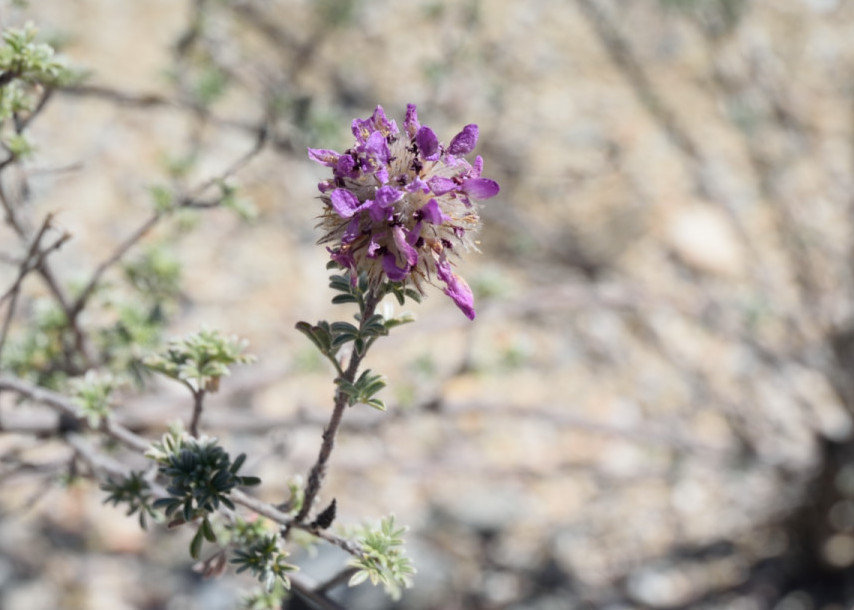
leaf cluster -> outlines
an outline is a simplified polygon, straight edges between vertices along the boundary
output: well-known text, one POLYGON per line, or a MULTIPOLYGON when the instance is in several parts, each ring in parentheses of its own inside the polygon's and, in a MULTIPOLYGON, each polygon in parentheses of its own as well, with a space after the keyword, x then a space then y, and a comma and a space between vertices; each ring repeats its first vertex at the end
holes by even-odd
POLYGON ((120 384, 119 380, 110 373, 99 373, 94 370, 89 370, 83 378, 72 380, 71 384, 73 393, 73 399, 87 419, 89 424, 92 428, 99 426, 102 421, 107 418, 111 411, 110 399, 113 392, 120 384))
POLYGON ((66 84, 73 79, 74 74, 63 59, 56 56, 53 48, 47 44, 34 42, 38 31, 32 24, 28 24, 23 28, 9 28, 3 32, 2 37, 4 44, 0 49, 0 71, 10 75, 7 79, 14 78, 29 84, 38 84, 46 86, 58 86, 66 84))
MULTIPOLYGON (((296 329, 303 333, 334 366, 341 376, 343 371, 337 357, 340 349, 345 345, 352 342, 354 351, 360 356, 364 355, 377 338, 388 335, 391 328, 413 321, 413 317, 407 314, 397 317, 386 317, 380 314, 374 313, 366 317, 367 304, 370 287, 366 275, 362 274, 355 282, 349 272, 344 275, 331 275, 329 286, 337 293, 332 299, 332 304, 356 303, 360 311, 354 315, 356 325, 345 321, 333 322, 321 321, 314 325, 304 321, 297 323, 296 329)), ((388 294, 395 294, 401 304, 407 295, 417 300, 419 296, 414 290, 403 288, 400 284, 386 283, 379 289, 378 300, 388 294)))
POLYGON ((391 515, 382 519, 378 527, 364 527, 358 534, 357 541, 362 547, 365 553, 360 557, 351 559, 348 564, 359 569, 349 581, 349 586, 355 586, 369 579, 373 585, 382 584, 387 594, 395 600, 399 599, 403 588, 412 587, 412 576, 416 571, 411 561, 403 552, 403 534, 407 531, 406 527, 397 527, 391 515))
POLYGON ((240 573, 249 570, 262 584, 268 592, 273 590, 277 582, 282 584, 286 589, 290 589, 290 581, 286 573, 299 569, 295 566, 287 562, 288 553, 280 548, 281 537, 275 533, 260 536, 247 545, 235 551, 231 563, 237 566, 236 572, 240 573))
POLYGON ((177 438, 175 433, 165 435, 160 446, 146 455, 156 455, 159 465, 158 472, 169 480, 166 490, 169 496, 155 501, 152 507, 164 510, 167 517, 180 513, 173 523, 178 524, 189 522, 201 517, 202 519, 190 545, 190 555, 198 559, 204 539, 215 543, 217 539, 208 516, 223 505, 231 509, 236 507, 229 497, 232 490, 239 485, 248 486, 258 485, 261 481, 258 477, 242 476, 238 473, 246 458, 246 454, 241 454, 232 462, 227 452, 217 444, 216 439, 203 438, 197 439, 186 437, 177 438))
POLYGON ((168 517, 180 510, 183 521, 190 521, 199 516, 208 514, 218 509, 221 504, 233 509, 234 505, 228 497, 232 489, 240 485, 250 486, 260 484, 260 479, 256 477, 240 476, 238 472, 246 458, 245 454, 241 454, 232 462, 227 452, 217 444, 216 439, 199 439, 185 438, 178 451, 168 456, 159 466, 159 473, 170 480, 166 489, 170 497, 158 499, 155 503, 155 508, 163 508, 168 517))
POLYGON ((19 377, 31 380, 39 385, 54 389, 61 389, 67 378, 67 370, 72 366, 81 364, 73 356, 74 339, 65 313, 50 298, 41 298, 33 303, 31 315, 21 335, 10 338, 0 366, 19 377))
POLYGON ((186 433, 181 422, 177 421, 171 424, 166 432, 162 436, 160 440, 152 442, 150 446, 144 455, 161 465, 167 465, 171 457, 180 453, 189 438, 186 433))
POLYGON ((263 519, 248 521, 238 517, 230 524, 225 527, 231 534, 230 544, 236 548, 231 563, 236 565, 238 573, 249 570, 262 584, 266 593, 274 592, 280 586, 290 590, 290 582, 286 574, 299 568, 287 562, 288 553, 280 548, 282 540, 278 532, 270 529, 267 521, 263 519))
POLYGON ((23 158, 30 155, 33 149, 29 141, 21 132, 23 128, 18 120, 20 115, 33 112, 38 105, 38 91, 68 84, 79 77, 66 64, 64 60, 56 56, 53 48, 49 45, 35 42, 37 31, 31 23, 23 28, 9 28, 3 31, 0 49, 0 123, 14 117, 16 120, 14 132, 3 138, 3 146, 13 158, 23 158))
POLYGON ((124 265, 124 274, 130 285, 142 295, 157 302, 169 299, 176 299, 180 293, 181 267, 180 263, 169 250, 162 246, 154 246, 146 249, 135 259, 124 265))
POLYGON ((375 397, 375 394, 385 387, 386 383, 383 377, 377 374, 373 374, 370 369, 366 369, 353 383, 342 377, 338 377, 335 381, 340 391, 346 398, 349 405, 360 404, 365 404, 382 411, 386 411, 386 406, 382 400, 375 397))
POLYGON ((216 330, 203 329, 184 338, 172 340, 164 352, 146 358, 144 362, 150 369, 182 382, 191 388, 194 393, 203 390, 214 392, 218 389, 220 377, 230 374, 229 365, 254 361, 254 357, 242 353, 248 343, 234 336, 226 337, 216 330))
POLYGON ((102 490, 109 493, 104 503, 113 505, 126 504, 128 508, 126 515, 130 516, 137 512, 140 525, 145 530, 147 526, 146 515, 158 522, 159 518, 152 505, 153 495, 149 484, 143 477, 143 471, 133 471, 127 476, 120 479, 109 477, 105 483, 100 486, 102 490))

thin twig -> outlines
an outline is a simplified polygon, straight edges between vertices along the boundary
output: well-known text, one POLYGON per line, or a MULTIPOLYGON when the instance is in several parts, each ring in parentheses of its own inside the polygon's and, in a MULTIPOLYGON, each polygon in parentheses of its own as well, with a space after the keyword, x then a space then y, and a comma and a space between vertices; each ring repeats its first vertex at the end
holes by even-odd
MULTIPOLYGON (((219 127, 224 127, 256 135, 265 128, 254 122, 222 117, 211 112, 208 108, 192 102, 184 100, 168 98, 156 93, 128 93, 100 85, 80 85, 60 89, 58 93, 81 97, 86 97, 102 99, 120 105, 141 108, 172 108, 189 112, 199 117, 206 122, 219 127)), ((294 150, 294 143, 284 135, 276 134, 271 145, 277 150, 285 152, 290 152, 294 150)))
POLYGON ((192 436, 197 438, 199 435, 199 423, 203 409, 203 403, 205 395, 205 389, 193 390, 193 398, 194 404, 192 416, 189 427, 189 432, 192 436))
POLYGON ((69 310, 69 316, 73 321, 77 318, 94 292, 104 273, 111 267, 121 260, 128 250, 147 234, 159 221, 162 216, 162 212, 156 212, 141 225, 138 229, 122 242, 114 252, 97 266, 90 279, 72 304, 69 310))
POLYGON ((70 238, 70 234, 66 233, 61 236, 53 243, 43 250, 39 249, 40 243, 51 223, 52 215, 49 214, 45 219, 41 228, 34 239, 27 255, 21 265, 18 276, 12 286, 0 298, 0 304, 9 297, 10 300, 0 333, 0 356, 2 356, 12 319, 16 310, 20 289, 23 281, 28 274, 42 265, 45 258, 52 252, 56 250, 70 238))
MULTIPOLYGON (((333 410, 329 422, 321 435, 323 439, 317 460, 311 469, 308 478, 303 505, 294 519, 295 523, 302 523, 310 512, 314 501, 320 489, 326 470, 326 466, 333 448, 337 431, 342 419, 345 408, 348 403, 346 393, 339 387, 335 395, 333 410)), ((352 383, 365 354, 361 354, 354 348, 351 354, 349 364, 342 377, 345 381, 352 383)), ((379 297, 373 289, 368 295, 365 304, 360 323, 360 331, 372 316, 379 301, 379 297)))

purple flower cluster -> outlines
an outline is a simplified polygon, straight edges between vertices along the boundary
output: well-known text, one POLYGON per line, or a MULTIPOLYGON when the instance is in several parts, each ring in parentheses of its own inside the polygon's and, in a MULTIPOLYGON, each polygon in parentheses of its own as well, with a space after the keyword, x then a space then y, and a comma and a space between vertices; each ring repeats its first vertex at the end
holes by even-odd
POLYGON ((371 118, 352 122, 355 145, 342 153, 320 149, 308 149, 309 158, 332 169, 333 177, 318 184, 325 205, 320 224, 325 233, 319 242, 327 245, 332 259, 349 270, 354 281, 359 272, 366 272, 372 284, 377 285, 386 280, 410 284, 423 294, 422 282, 432 283, 435 277, 445 284, 444 291, 471 320, 475 317, 472 293, 466 281, 454 273, 449 255, 458 255, 461 250, 477 249, 473 237, 481 223, 475 202, 495 196, 500 186, 493 180, 481 177, 483 162, 479 155, 471 164, 463 157, 474 149, 478 138, 478 126, 468 124, 445 147, 431 129, 419 123, 415 105, 408 104, 402 132, 378 105, 371 118))

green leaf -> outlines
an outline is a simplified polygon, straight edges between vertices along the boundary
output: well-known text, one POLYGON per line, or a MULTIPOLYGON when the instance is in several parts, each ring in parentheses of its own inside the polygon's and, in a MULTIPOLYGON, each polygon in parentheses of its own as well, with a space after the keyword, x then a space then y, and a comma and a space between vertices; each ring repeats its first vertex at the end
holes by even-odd
POLYGON ((355 337, 359 335, 359 329, 352 324, 347 322, 334 322, 331 326, 333 333, 338 334, 346 334, 355 337))
POLYGON ((205 538, 210 542, 216 542, 216 537, 210 522, 207 518, 204 518, 201 524, 201 530, 205 538))
POLYGON ((192 558, 197 559, 199 558, 201 549, 203 542, 203 527, 200 526, 193 538, 190 545, 190 554, 192 558))
POLYGON ((354 587, 359 585, 366 581, 369 577, 369 573, 365 570, 362 570, 357 572, 352 576, 348 582, 348 587, 354 587))
POLYGON ((168 212, 174 209, 175 205, 175 197, 173 192, 165 186, 159 185, 154 185, 149 188, 149 192, 152 198, 154 205, 156 211, 162 213, 168 212))
POLYGON ((387 408, 382 400, 374 398, 368 400, 365 404, 383 412, 387 411, 387 408))
POLYGON ((332 303, 335 304, 354 303, 358 302, 356 297, 350 294, 340 294, 332 297, 332 303))
POLYGON ((246 453, 242 453, 237 456, 232 464, 229 469, 231 473, 237 473, 240 468, 245 461, 246 457, 246 453))

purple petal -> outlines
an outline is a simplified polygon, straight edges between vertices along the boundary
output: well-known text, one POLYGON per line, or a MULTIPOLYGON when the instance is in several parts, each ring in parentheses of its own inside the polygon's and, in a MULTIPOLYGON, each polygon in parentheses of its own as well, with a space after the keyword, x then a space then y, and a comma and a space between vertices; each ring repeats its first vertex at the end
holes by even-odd
POLYGON ((366 202, 366 207, 369 213, 371 219, 374 223, 378 223, 391 220, 393 216, 393 208, 386 208, 380 205, 376 201, 366 202))
POLYGON ((404 125, 405 129, 410 137, 414 137, 420 127, 420 124, 418 120, 416 105, 412 104, 407 104, 406 115, 405 114, 404 125))
POLYGON ((426 182, 424 182, 420 177, 415 177, 411 183, 406 186, 406 190, 411 193, 415 192, 420 191, 424 193, 429 193, 430 189, 426 182))
MULTIPOLYGON (((415 225, 412 230, 406 232, 406 243, 414 247, 420 237, 422 226, 422 221, 418 221, 415 225)), ((416 258, 415 262, 417 262, 417 253, 416 258)), ((416 263, 412 263, 413 265, 416 263)))
POLYGON ((428 180, 428 184, 432 192, 437 195, 443 195, 457 188, 457 184, 451 179, 437 176, 433 176, 428 180))
POLYGON ((413 267, 417 262, 418 258, 416 250, 408 243, 402 226, 395 226, 392 231, 393 238, 396 246, 407 262, 407 269, 413 267))
POLYGON ((387 163, 390 156, 390 151, 385 138, 380 131, 374 131, 367 139, 364 146, 364 150, 371 156, 372 156, 382 163, 387 163))
POLYGON ((471 178, 477 178, 481 175, 483 167, 483 159, 479 154, 474 161, 472 170, 470 174, 471 178))
POLYGON ((386 208, 391 206, 403 197, 404 193, 391 186, 381 186, 376 192, 374 198, 375 200, 381 207, 386 208))
POLYGON ((418 131, 415 137, 416 143, 420 152, 422 157, 426 159, 432 157, 438 153, 439 147, 439 142, 437 137, 433 130, 426 126, 422 126, 418 131))
POLYGON ((452 272, 450 265, 446 260, 442 260, 437 263, 437 275, 447 286, 444 293, 452 299, 461 310, 470 320, 474 319, 476 314, 473 305, 473 295, 470 288, 464 279, 452 272))
POLYGON ((396 122, 387 118, 381 105, 378 105, 375 110, 370 120, 373 123, 374 129, 381 131, 385 135, 394 134, 398 133, 396 122))
POLYGON ((309 159, 316 162, 329 167, 334 167, 340 155, 336 151, 325 149, 316 149, 308 148, 308 155, 309 159))
POLYGON ((343 218, 351 218, 360 206, 359 200, 349 191, 342 188, 338 188, 333 191, 330 197, 332 207, 339 216, 343 218))
POLYGON ((358 215, 354 215, 350 222, 349 222, 344 234, 341 239, 342 243, 346 244, 352 242, 359 236, 360 232, 360 219, 358 215))
POLYGON ((332 248, 326 247, 331 259, 339 264, 343 267, 351 269, 355 269, 355 261, 352 255, 349 251, 342 252, 341 250, 333 250, 332 248))
POLYGON ((358 142, 363 143, 365 142, 373 130, 373 127, 371 119, 354 119, 351 124, 351 130, 358 142))
POLYGON ((469 124, 464 127, 462 131, 453 138, 448 148, 448 152, 453 155, 464 155, 470 152, 475 148, 478 138, 478 126, 475 124, 469 124))
POLYGON ((338 159, 335 168, 336 175, 350 177, 354 177, 355 172, 354 171, 356 163, 352 156, 348 155, 341 155, 338 159))
POLYGON ((444 214, 435 198, 431 198, 420 210, 423 220, 429 223, 436 224, 441 224, 451 219, 448 215, 444 214))
POLYGON ((408 271, 408 267, 401 268, 397 267, 395 255, 391 253, 387 253, 383 256, 382 263, 383 268, 390 281, 402 281, 406 276, 408 271))
POLYGON ((488 199, 498 194, 500 188, 497 182, 491 179, 479 178, 471 178, 462 182, 462 190, 467 194, 477 199, 488 199))

